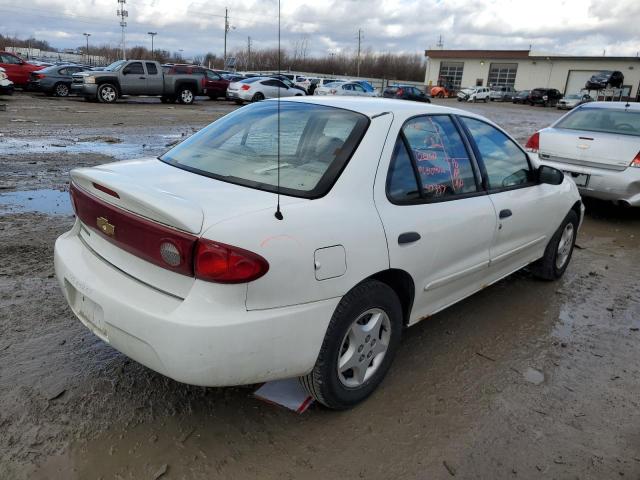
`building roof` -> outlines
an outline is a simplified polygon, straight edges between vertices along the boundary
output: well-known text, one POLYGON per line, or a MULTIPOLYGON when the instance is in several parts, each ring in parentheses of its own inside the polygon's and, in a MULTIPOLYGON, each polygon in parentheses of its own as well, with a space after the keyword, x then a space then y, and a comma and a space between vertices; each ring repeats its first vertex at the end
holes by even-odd
POLYGON ((489 59, 522 60, 526 59, 535 60, 548 60, 589 61, 640 61, 640 58, 636 56, 582 56, 570 55, 544 54, 533 52, 529 50, 437 50, 431 49, 425 51, 425 56, 435 59, 489 59))

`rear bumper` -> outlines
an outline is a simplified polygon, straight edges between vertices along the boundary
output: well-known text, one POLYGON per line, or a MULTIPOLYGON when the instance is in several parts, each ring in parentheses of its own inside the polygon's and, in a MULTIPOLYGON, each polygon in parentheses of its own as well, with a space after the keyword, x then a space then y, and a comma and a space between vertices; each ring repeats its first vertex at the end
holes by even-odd
POLYGON ((0 94, 5 95, 12 95, 14 91, 14 86, 12 82, 8 82, 7 84, 2 84, 4 83, 0 82, 0 94))
POLYGON ((149 368, 184 383, 206 386, 222 386, 247 384, 306 374, 313 368, 331 317, 340 299, 336 298, 294 306, 264 310, 246 311, 246 285, 223 285, 197 281, 184 300, 159 291, 131 277, 109 264, 86 246, 78 235, 79 225, 77 221, 73 229, 56 240, 54 258, 55 272, 64 294, 73 312, 88 329, 121 352, 149 368))
POLYGON ((640 168, 629 167, 622 171, 609 170, 591 167, 582 166, 543 159, 538 156, 539 163, 548 165, 566 172, 570 172, 589 175, 589 180, 586 187, 578 187, 579 192, 584 196, 617 202, 624 202, 632 206, 640 206, 640 168))

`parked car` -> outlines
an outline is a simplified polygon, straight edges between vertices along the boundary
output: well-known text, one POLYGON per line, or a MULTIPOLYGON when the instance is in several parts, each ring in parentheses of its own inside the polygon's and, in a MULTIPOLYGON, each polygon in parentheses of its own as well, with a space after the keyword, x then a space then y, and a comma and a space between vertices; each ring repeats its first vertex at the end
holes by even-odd
POLYGON ((30 73, 34 71, 40 70, 45 67, 24 61, 19 57, 11 53, 2 51, 0 54, 0 67, 4 68, 6 74, 9 80, 13 82, 14 86, 24 88, 27 86, 29 79, 30 73))
POLYGON ((364 80, 354 80, 352 81, 362 86, 365 90, 366 91, 371 93, 375 93, 376 91, 375 87, 369 82, 364 80))
POLYGON ((528 99, 530 92, 530 90, 523 90, 519 91, 513 96, 512 103, 517 104, 524 104, 528 103, 528 99))
POLYGON ((236 82, 230 83, 226 95, 228 99, 233 100, 239 104, 246 102, 256 102, 271 98, 298 96, 305 96, 304 91, 296 87, 288 87, 283 81, 269 77, 252 77, 236 82))
POLYGON ((202 74, 187 73, 179 74, 164 73, 162 67, 158 62, 147 60, 120 60, 111 64, 102 71, 89 71, 73 74, 72 92, 77 93, 89 100, 97 100, 103 103, 115 103, 119 97, 126 95, 136 95, 159 96, 163 102, 168 103, 178 101, 183 104, 192 104, 196 96, 204 94, 205 80, 202 74))
POLYGON ((590 102, 576 108, 562 117, 550 126, 535 133, 527 142, 526 148, 538 155, 539 162, 562 170, 572 177, 583 196, 593 197, 612 201, 624 206, 640 206, 640 104, 623 102, 590 102))
POLYGON ((565 109, 569 110, 578 106, 582 104, 594 101, 594 99, 589 95, 585 93, 576 93, 572 94, 566 95, 558 101, 557 106, 558 109, 565 109))
POLYGON ((431 88, 430 93, 432 98, 448 98, 456 96, 456 90, 454 86, 450 82, 446 81, 439 81, 438 85, 431 88))
POLYGON ((383 92, 383 97, 417 101, 427 103, 431 103, 430 98, 422 91, 416 87, 411 85, 393 85, 385 88, 383 92))
POLYGON ((491 101, 512 101, 516 93, 515 89, 510 86, 492 86, 490 89, 490 93, 489 97, 491 101))
POLYGON ((56 65, 44 68, 35 72, 31 72, 28 84, 28 89, 34 91, 39 91, 49 95, 55 95, 61 97, 65 97, 69 95, 71 91, 71 86, 73 79, 73 74, 87 70, 86 67, 73 64, 63 64, 61 65, 56 65))
POLYGON ((233 82, 237 82, 245 79, 248 78, 243 75, 237 74, 222 74, 222 77, 227 80, 231 83, 233 82))
POLYGON ((202 94, 209 96, 212 100, 226 96, 226 91, 230 82, 215 71, 198 65, 180 64, 167 64, 163 66, 163 73, 170 75, 184 74, 193 75, 201 75, 203 78, 203 84, 202 94))
POLYGON ((345 96, 343 95, 352 96, 364 96, 373 97, 378 95, 374 92, 365 90, 365 88, 360 83, 348 81, 350 82, 335 82, 327 84, 321 87, 316 88, 314 95, 334 95, 345 96))
POLYGON ((280 74, 276 74, 269 77, 277 79, 281 81, 288 87, 297 89, 307 94, 308 92, 302 87, 293 83, 287 76, 280 74))
POLYGON ((590 90, 600 90, 610 88, 618 88, 622 86, 624 81, 624 75, 619 71, 602 71, 592 76, 585 84, 585 89, 590 90))
POLYGON ((348 408, 367 398, 381 383, 399 347, 403 330, 528 265, 534 274, 549 281, 561 277, 569 264, 583 210, 576 185, 553 167, 536 168, 518 142, 492 122, 470 112, 419 103, 379 99, 309 97, 256 103, 224 116, 159 157, 72 170, 70 190, 77 219, 73 228, 55 241, 55 271, 66 300, 81 322, 104 341, 145 366, 181 382, 205 386, 248 384, 296 376, 319 403, 335 409, 348 408))
POLYGON ((9 80, 4 68, 0 67, 0 95, 12 95, 14 90, 14 86, 13 81, 9 80))
POLYGON ((562 93, 555 89, 545 88, 537 88, 530 91, 527 101, 531 106, 536 105, 542 105, 546 107, 551 106, 555 106, 562 97, 562 93))
POLYGON ((487 87, 468 87, 461 90, 457 93, 457 100, 460 101, 474 102, 480 101, 487 102, 489 98, 490 93, 490 89, 487 87))

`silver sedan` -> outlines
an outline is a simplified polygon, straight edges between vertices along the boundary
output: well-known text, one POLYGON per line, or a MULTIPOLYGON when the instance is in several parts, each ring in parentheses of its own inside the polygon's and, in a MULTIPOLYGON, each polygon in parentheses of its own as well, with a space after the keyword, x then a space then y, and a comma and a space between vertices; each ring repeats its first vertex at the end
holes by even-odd
POLYGON ((590 102, 576 108, 562 117, 552 125, 534 134, 527 143, 526 147, 532 152, 537 152, 540 163, 549 165, 563 171, 573 178, 582 195, 612 201, 623 206, 640 206, 640 104, 623 102, 590 102))

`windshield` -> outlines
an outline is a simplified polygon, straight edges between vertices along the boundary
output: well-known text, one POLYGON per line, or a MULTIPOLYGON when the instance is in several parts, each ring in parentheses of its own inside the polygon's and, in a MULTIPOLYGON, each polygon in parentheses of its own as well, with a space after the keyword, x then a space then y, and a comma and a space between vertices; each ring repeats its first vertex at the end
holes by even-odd
POLYGON ((244 83, 246 84, 253 83, 257 81, 265 79, 262 77, 249 77, 251 78, 243 79, 239 80, 240 83, 244 83))
POLYGON ((581 95, 575 94, 571 94, 564 97, 566 99, 580 99, 581 97, 581 95))
POLYGON ((368 118, 359 113, 322 105, 284 101, 280 103, 280 142, 278 142, 278 101, 266 101, 244 107, 218 120, 167 152, 159 159, 174 166, 225 181, 271 192, 277 192, 278 166, 278 149, 280 153, 280 184, 282 193, 298 197, 313 198, 324 195, 331 187, 355 150, 368 125, 368 118))
POLYGON ((104 68, 104 71, 117 71, 127 62, 124 60, 118 60, 120 61, 116 61, 104 68))
POLYGON ((625 135, 640 136, 640 111, 630 111, 609 109, 591 108, 581 108, 576 110, 559 121, 555 126, 557 128, 562 128, 566 129, 619 134, 625 135))

